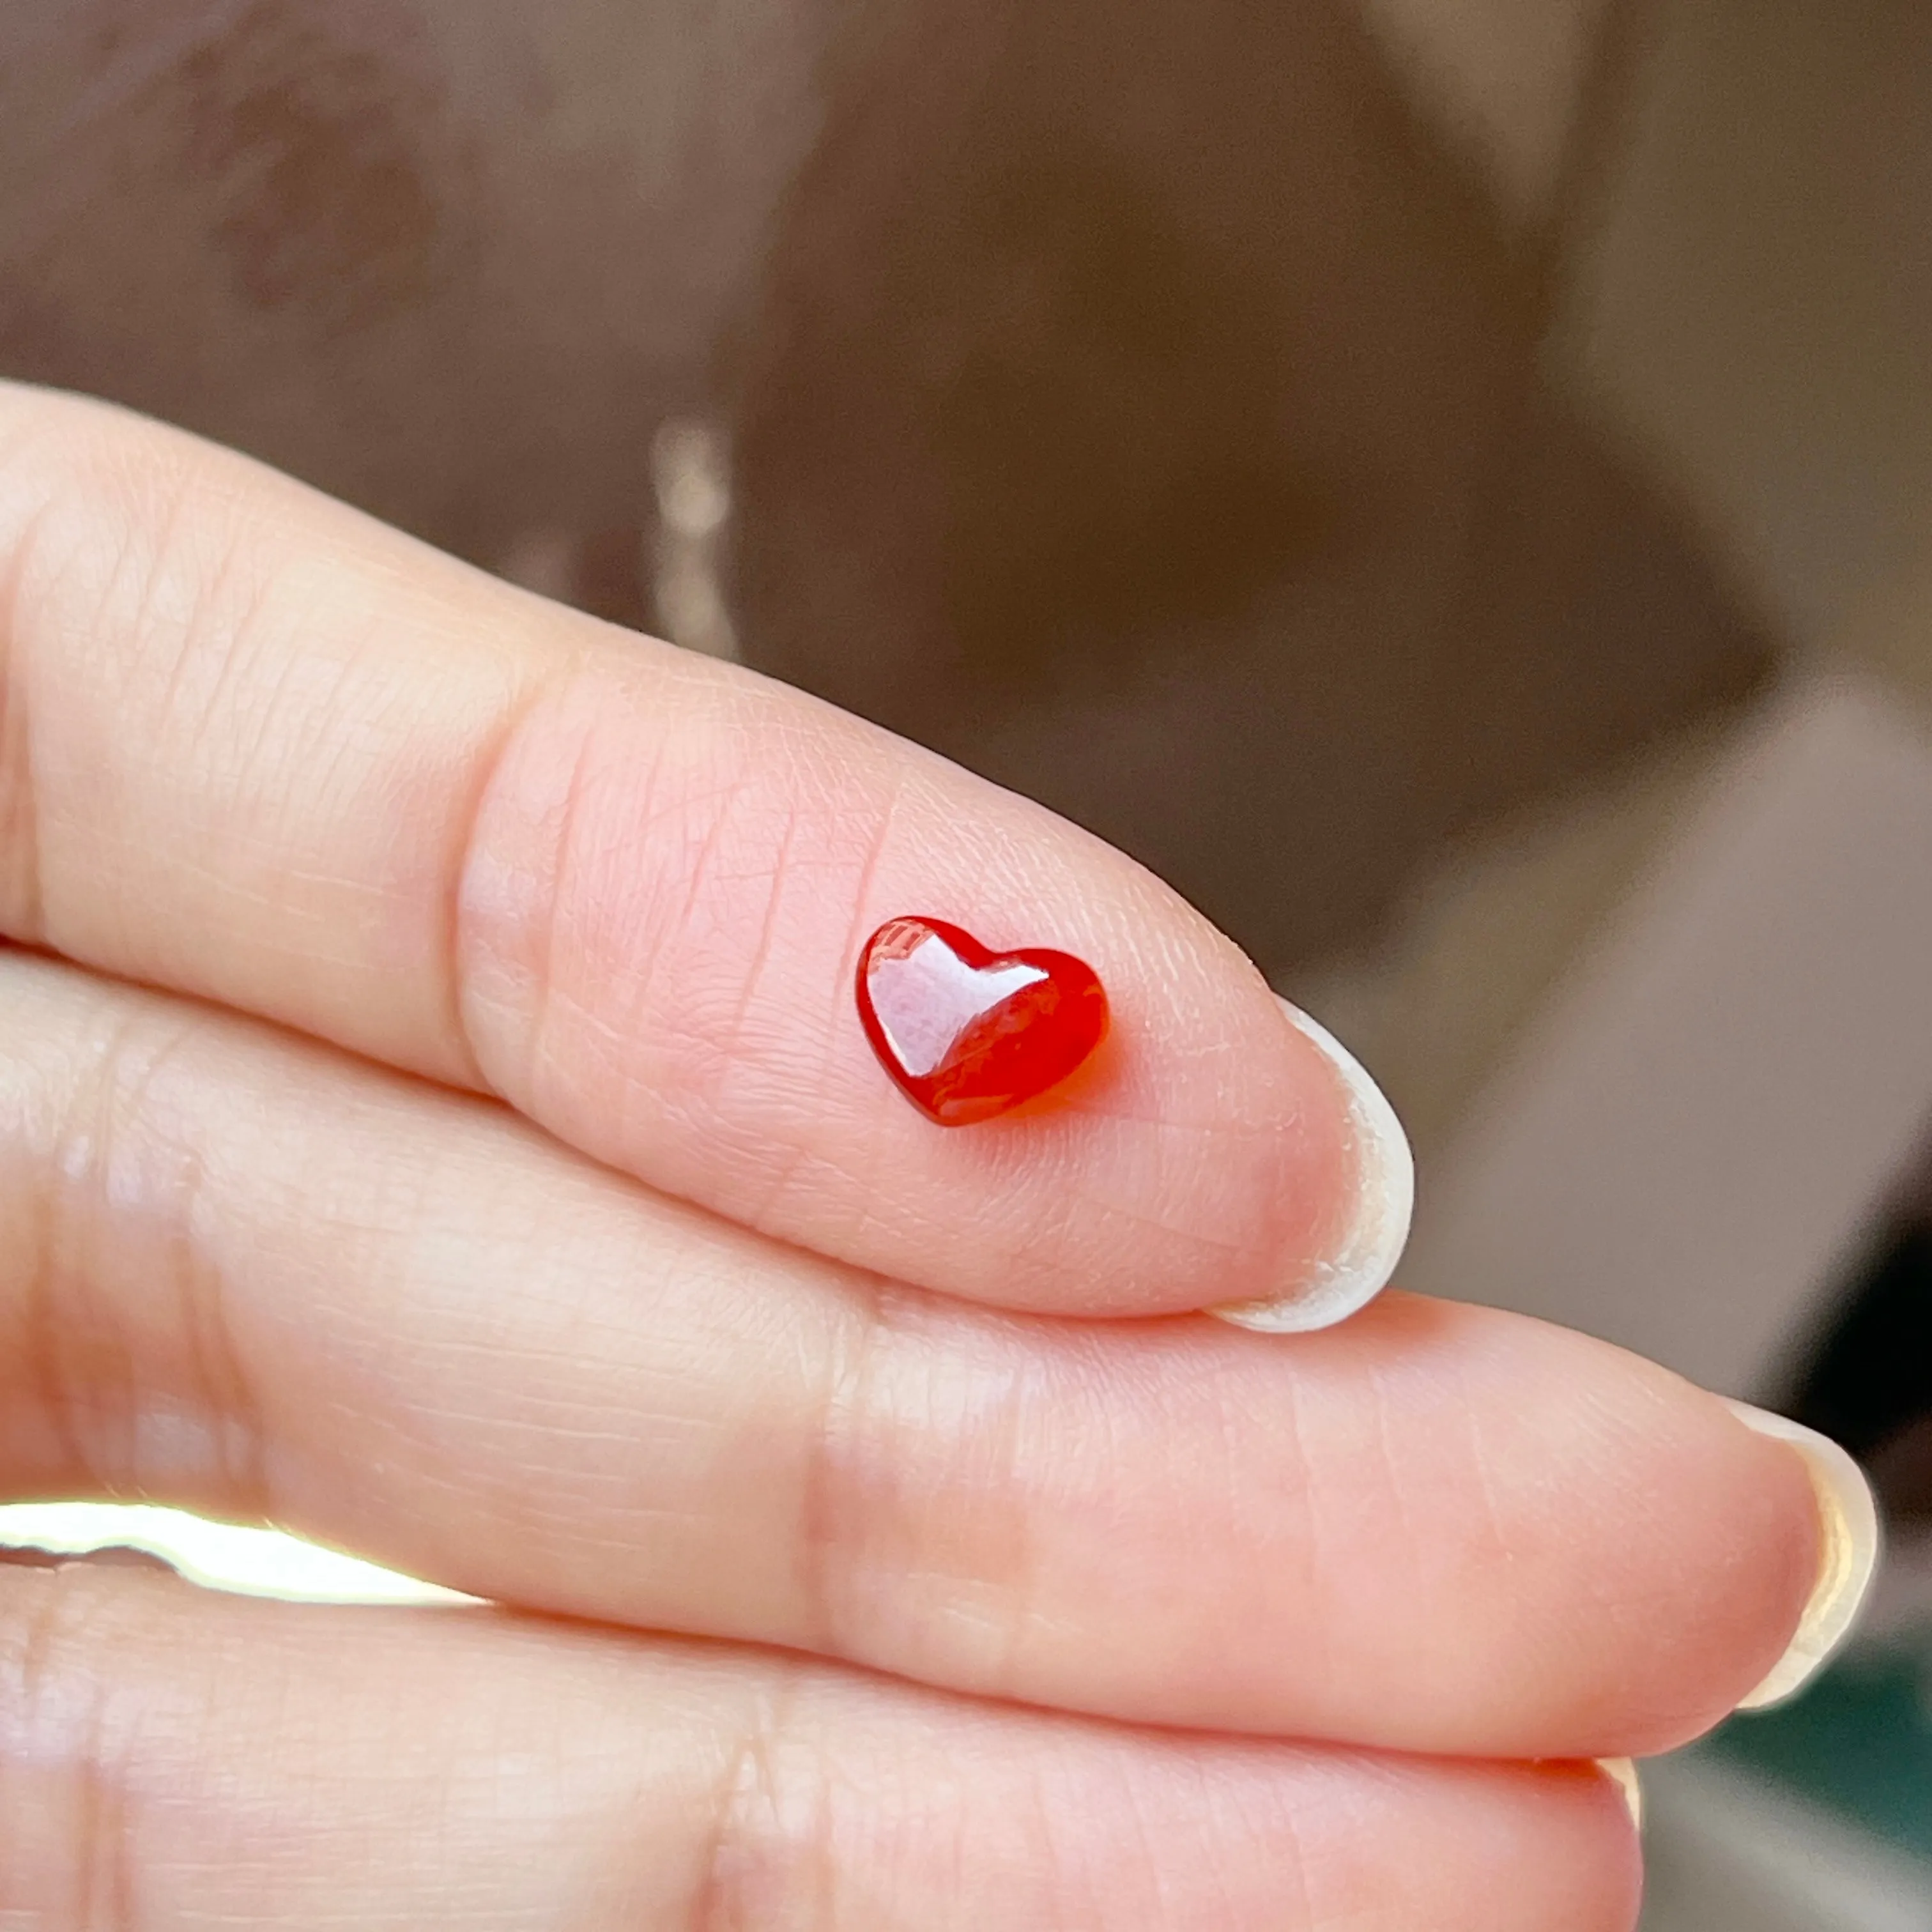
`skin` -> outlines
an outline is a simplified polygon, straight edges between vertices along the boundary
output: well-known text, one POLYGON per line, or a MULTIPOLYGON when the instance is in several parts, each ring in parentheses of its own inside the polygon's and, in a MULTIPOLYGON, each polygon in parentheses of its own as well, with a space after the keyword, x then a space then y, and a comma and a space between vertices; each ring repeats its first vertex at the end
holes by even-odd
POLYGON ((1513 1316, 1390 1294, 1341 1328, 1297 1338, 1240 1333, 1189 1310, 1281 1289, 1346 1221, 1354 1174, 1334 1077, 1238 952, 1150 875, 1046 812, 798 694, 547 605, 234 456, 96 404, 0 391, 0 1488, 13 1495, 148 1496, 288 1525, 492 1599, 500 1609, 373 1613, 220 1600, 136 1567, 0 1568, 0 1923, 35 1928, 1202 1928, 1202 1932, 1630 1932, 1639 1882, 1631 1822, 1593 1758, 1665 1748, 1724 1715, 1785 1649, 1818 1564, 1816 1508, 1802 1464, 1696 1388, 1611 1348, 1513 1316), (848 1003, 850 964, 866 932, 908 905, 1092 960, 1114 1003, 1109 1048, 1059 1095, 986 1126, 948 1134, 914 1115, 872 1061, 848 1003))

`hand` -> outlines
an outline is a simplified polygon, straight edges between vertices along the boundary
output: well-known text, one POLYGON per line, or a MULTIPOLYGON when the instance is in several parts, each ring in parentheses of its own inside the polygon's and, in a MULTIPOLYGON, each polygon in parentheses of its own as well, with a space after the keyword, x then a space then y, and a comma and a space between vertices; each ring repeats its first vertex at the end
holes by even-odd
POLYGON ((300 1530, 504 1606, 353 1612, 225 1599, 122 1566, 0 1569, 0 1923, 64 1932, 94 1926, 908 1932, 1628 1932, 1638 1888, 1635 1833, 1599 1758, 1661 1749, 1715 1721, 1787 1652, 1830 1548, 1804 1460, 1659 1369, 1526 1319, 1391 1294, 1322 1333, 1259 1336, 1187 1311, 1304 1295, 1358 1219, 1364 1162, 1337 1070, 1234 950, 1144 872, 1042 811, 790 691, 606 628, 497 584, 232 457, 91 404, 0 392, 0 931, 25 948, 0 956, 0 1477, 8 1493, 151 1496, 300 1530), (952 1132, 915 1114, 868 1055, 850 993, 860 940, 899 911, 953 916, 997 943, 1064 946, 1099 968, 1115 1013, 1107 1055, 1055 1102, 952 1132))

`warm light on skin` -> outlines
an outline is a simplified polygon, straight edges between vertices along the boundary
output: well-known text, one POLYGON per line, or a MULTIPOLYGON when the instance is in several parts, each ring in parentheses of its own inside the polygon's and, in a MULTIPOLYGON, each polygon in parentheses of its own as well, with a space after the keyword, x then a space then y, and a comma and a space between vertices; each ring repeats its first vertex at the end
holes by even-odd
POLYGON ((79 1555, 106 1547, 132 1547, 153 1552, 197 1583, 217 1589, 300 1601, 370 1604, 458 1604, 471 1599, 272 1530, 224 1524, 158 1505, 91 1503, 36 1503, 0 1507, 0 1547, 29 1547, 64 1555, 79 1555))

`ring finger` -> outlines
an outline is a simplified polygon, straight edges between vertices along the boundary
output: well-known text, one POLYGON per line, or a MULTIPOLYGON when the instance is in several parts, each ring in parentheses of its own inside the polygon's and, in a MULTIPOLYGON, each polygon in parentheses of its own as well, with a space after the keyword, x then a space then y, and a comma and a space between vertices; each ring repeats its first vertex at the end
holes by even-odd
POLYGON ((487 1612, 339 1612, 206 1597, 170 1578, 73 1566, 0 1574, 0 1923, 74 1932, 110 1923, 173 1932, 246 1925, 255 1932, 1630 1932, 1637 1891, 1636 1835, 1611 1782, 1593 1766, 1451 1764, 1128 1732, 1090 1722, 986 1707, 766 1654, 556 1628, 487 1612))

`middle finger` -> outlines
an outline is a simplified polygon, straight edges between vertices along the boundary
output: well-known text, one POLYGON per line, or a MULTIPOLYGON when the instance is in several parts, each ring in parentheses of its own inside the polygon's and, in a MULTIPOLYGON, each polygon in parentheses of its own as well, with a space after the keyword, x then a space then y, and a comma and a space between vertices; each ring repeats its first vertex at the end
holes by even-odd
POLYGON ((904 1290, 734 1228, 584 1161, 490 1103, 430 1088, 231 1017, 15 955, 0 963, 0 1484, 19 1494, 93 1485, 276 1520, 474 1593, 577 1616, 808 1648, 947 1686, 1141 1720, 1338 1738, 1402 1748, 1515 1756, 1626 1755, 1671 1744, 1718 1717, 1766 1672, 1797 1624, 1818 1560, 1816 1508, 1802 1464, 1678 1378, 1604 1346, 1514 1316, 1396 1297, 1340 1328, 1282 1345, 1198 1318, 1099 1326, 998 1315, 904 1290))

